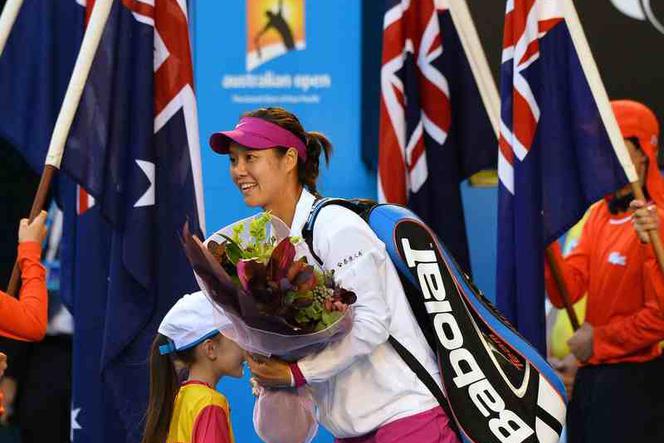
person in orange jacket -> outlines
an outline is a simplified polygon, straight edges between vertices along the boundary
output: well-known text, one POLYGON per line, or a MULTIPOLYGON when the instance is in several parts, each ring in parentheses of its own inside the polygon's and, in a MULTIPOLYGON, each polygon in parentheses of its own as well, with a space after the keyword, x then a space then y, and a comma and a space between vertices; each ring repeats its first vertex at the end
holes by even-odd
POLYGON ((46 235, 45 221, 47 213, 43 211, 29 224, 27 219, 21 219, 19 227, 18 262, 21 273, 21 286, 18 299, 0 290, 0 335, 18 340, 31 341, 39 341, 44 337, 47 325, 47 293, 45 269, 40 260, 41 252, 41 245, 46 235))
MULTIPOLYGON (((20 221, 18 236, 18 262, 21 273, 21 286, 18 299, 0 290, 0 336, 8 337, 16 340, 31 341, 39 341, 44 337, 47 326, 47 294, 45 268, 40 262, 41 250, 41 245, 46 236, 46 230, 45 225, 47 213, 43 210, 30 224, 26 218, 20 221)), ((6 354, 0 353, 0 379, 7 367, 6 354)), ((2 394, 0 391, 0 417, 4 412, 2 405, 2 394)))
MULTIPOLYGON (((641 241, 646 231, 660 225, 655 220, 664 214, 664 183, 656 162, 659 125, 653 112, 642 104, 632 101, 612 101, 612 106, 649 203, 635 201, 628 186, 609 196, 591 209, 578 244, 566 258, 562 258, 558 244, 553 244, 557 260, 573 304, 587 292, 587 310, 585 322, 568 341, 569 348, 581 364, 576 377, 567 416, 568 442, 664 442, 664 361, 659 343, 664 339, 664 313, 658 302, 664 300, 664 276, 659 269, 651 246, 641 241)), ((562 299, 547 265, 546 276, 547 293, 554 306, 563 307, 562 299)))

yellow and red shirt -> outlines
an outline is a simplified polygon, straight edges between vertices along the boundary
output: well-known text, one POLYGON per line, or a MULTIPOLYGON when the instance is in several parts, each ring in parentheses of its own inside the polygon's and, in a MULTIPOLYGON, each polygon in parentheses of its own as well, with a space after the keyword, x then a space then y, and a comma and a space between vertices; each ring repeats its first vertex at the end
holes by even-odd
POLYGON ((176 397, 173 414, 166 443, 234 443, 234 439, 230 419, 230 411, 227 399, 221 394, 204 382, 192 380, 183 383, 176 397))

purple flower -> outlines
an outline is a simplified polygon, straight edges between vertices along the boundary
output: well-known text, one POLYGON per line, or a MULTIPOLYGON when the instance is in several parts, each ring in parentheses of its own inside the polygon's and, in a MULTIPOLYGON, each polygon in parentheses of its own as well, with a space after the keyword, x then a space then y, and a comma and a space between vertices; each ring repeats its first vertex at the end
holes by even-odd
POLYGON ((265 290, 267 286, 267 274, 265 265, 262 264, 254 260, 239 260, 236 266, 238 277, 244 290, 252 293, 258 290, 265 290))
POLYGON ((267 278, 271 281, 279 281, 283 278, 286 277, 295 257, 295 248, 288 237, 279 243, 275 248, 272 253, 267 266, 267 278))

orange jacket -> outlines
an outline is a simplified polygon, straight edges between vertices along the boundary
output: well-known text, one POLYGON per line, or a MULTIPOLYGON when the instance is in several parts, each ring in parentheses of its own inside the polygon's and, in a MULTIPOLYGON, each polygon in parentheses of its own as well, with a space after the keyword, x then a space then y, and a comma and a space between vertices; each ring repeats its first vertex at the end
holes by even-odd
MULTIPOLYGON (((591 208, 589 217, 584 227, 579 243, 563 261, 559 246, 555 243, 557 261, 566 282, 573 303, 588 292, 586 321, 594 327, 593 355, 587 363, 592 364, 628 362, 644 362, 661 355, 660 341, 664 339, 664 314, 659 307, 657 297, 664 297, 664 278, 658 268, 651 246, 640 242, 631 222, 631 213, 611 215, 607 203, 602 201, 591 208)), ((562 300, 547 265, 545 274, 547 291, 552 302, 557 307, 563 307, 562 300)), ((664 211, 658 208, 661 219, 664 215, 664 211)))
MULTIPOLYGON (((45 269, 40 261, 41 247, 37 242, 24 242, 18 244, 18 261, 21 272, 22 285, 17 299, 4 292, 0 291, 0 335, 18 340, 31 341, 40 341, 44 336, 46 331, 48 318, 47 311, 47 293, 45 277, 45 269)), ((0 391, 0 417, 4 414, 2 393, 0 391)))
POLYGON ((47 293, 45 277, 45 269, 40 261, 41 247, 37 242, 24 242, 18 244, 18 259, 22 282, 18 300, 4 292, 0 291, 0 335, 18 340, 31 341, 39 341, 44 337, 47 326, 47 293))

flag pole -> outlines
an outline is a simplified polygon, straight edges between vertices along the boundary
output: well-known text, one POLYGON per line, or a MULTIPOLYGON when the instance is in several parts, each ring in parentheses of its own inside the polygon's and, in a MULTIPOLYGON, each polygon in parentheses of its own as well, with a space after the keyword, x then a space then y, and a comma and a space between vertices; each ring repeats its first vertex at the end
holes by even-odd
MULTIPOLYGON (((60 168, 66 141, 74 118, 96 53, 114 0, 96 0, 83 39, 75 64, 51 138, 46 158, 45 165, 29 216, 31 222, 44 207, 52 178, 60 168)), ((17 261, 15 262, 7 292, 13 295, 17 295, 20 279, 20 274, 17 261)))
MULTIPOLYGON (((500 124, 500 98, 497 87, 489 67, 489 65, 467 4, 465 0, 448 0, 448 7, 453 22, 455 26, 463 48, 465 52, 487 114, 495 133, 497 140, 499 136, 500 124)), ((437 0, 436 5, 441 2, 437 0)))
MULTIPOLYGON (((645 197, 637 174, 628 152, 616 119, 609 102, 608 95, 604 86, 597 66, 592 54, 578 15, 572 0, 563 0, 565 19, 574 45, 579 55, 580 62, 598 107, 599 112, 610 139, 612 146, 627 177, 634 195, 636 199, 645 201, 645 197)), ((648 233, 660 270, 664 275, 664 248, 657 230, 652 230, 648 233)), ((659 296, 657 302, 664 311, 664 297, 659 296)))
POLYGON ((555 259, 554 253, 550 246, 545 249, 548 264, 557 287, 560 293, 563 304, 571 324, 574 331, 578 330, 580 326, 576 312, 573 308, 570 295, 562 274, 555 259))
MULTIPOLYGON (((485 53, 482 46, 469 9, 465 0, 448 0, 448 7, 463 48, 468 57, 469 64, 475 80, 486 111, 497 138, 500 136, 500 99, 497 87, 489 67, 485 53)), ((579 328, 579 322, 570 300, 569 293, 561 273, 549 250, 547 248, 546 257, 556 284, 562 296, 564 307, 575 331, 579 328)))
POLYGON ((0 56, 1 56, 7 41, 23 2, 23 0, 7 0, 0 16, 0 56))

